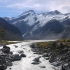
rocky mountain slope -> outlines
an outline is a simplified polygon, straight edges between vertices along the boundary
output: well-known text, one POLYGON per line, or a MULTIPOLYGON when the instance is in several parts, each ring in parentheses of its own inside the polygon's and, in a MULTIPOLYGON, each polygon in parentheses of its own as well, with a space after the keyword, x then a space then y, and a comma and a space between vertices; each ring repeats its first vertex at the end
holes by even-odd
POLYGON ((22 40, 21 35, 21 34, 20 30, 16 27, 8 23, 5 19, 1 18, 0 19, 0 40, 22 40))
POLYGON ((18 27, 21 32, 23 37, 25 38, 23 39, 54 39, 65 38, 69 37, 68 34, 66 35, 66 31, 69 27, 70 29, 70 14, 69 13, 63 14, 56 10, 54 11, 42 13, 39 14, 34 12, 33 10, 28 10, 30 11, 27 11, 18 16, 19 17, 14 18, 10 17, 12 18, 6 17, 3 18, 6 20, 11 24, 17 27, 18 27), (63 35, 65 34, 66 36, 63 35))

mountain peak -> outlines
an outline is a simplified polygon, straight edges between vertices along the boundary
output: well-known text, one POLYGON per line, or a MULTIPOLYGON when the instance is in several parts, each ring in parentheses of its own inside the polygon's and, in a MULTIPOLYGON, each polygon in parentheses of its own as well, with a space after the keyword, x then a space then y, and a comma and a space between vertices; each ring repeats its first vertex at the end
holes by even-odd
POLYGON ((49 15, 47 14, 52 15, 57 15, 62 14, 57 10, 54 11, 46 12, 46 15, 49 15))
POLYGON ((62 14, 57 10, 56 10, 52 12, 56 13, 54 14, 62 14))
POLYGON ((22 13, 19 17, 25 15, 33 14, 31 15, 35 14, 34 10, 28 10, 30 11, 26 11, 22 13))
POLYGON ((29 12, 34 12, 34 10, 29 10, 29 12))
POLYGON ((31 13, 35 14, 34 10, 30 10, 25 12, 23 13, 31 13))

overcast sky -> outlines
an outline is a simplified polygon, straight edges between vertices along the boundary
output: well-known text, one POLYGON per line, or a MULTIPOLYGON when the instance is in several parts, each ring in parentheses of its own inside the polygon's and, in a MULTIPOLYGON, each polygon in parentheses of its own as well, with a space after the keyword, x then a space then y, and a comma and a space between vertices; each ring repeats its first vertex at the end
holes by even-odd
POLYGON ((63 13, 70 13, 70 0, 0 0, 0 17, 10 16, 11 17, 15 17, 24 12, 24 11, 33 10, 37 13, 39 13, 44 12, 57 10, 63 13))

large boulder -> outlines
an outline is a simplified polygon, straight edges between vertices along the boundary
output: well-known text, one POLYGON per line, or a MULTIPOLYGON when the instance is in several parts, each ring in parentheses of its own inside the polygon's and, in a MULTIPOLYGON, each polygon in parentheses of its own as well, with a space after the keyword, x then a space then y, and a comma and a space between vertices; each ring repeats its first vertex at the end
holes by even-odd
POLYGON ((2 49, 2 52, 7 53, 11 52, 10 51, 10 47, 7 47, 5 44, 2 49))
POLYGON ((21 60, 21 56, 18 54, 14 54, 13 57, 13 61, 21 60))
POLYGON ((5 67, 2 65, 0 65, 0 70, 5 70, 5 67))

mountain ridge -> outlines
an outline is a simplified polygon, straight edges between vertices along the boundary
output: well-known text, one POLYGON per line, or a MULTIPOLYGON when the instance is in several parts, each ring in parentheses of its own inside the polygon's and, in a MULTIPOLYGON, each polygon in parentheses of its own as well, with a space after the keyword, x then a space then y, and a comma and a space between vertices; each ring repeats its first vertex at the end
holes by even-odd
POLYGON ((0 19, 0 39, 3 40, 22 40, 21 33, 19 29, 11 24, 8 23, 5 19, 1 18, 0 19))
POLYGON ((70 14, 69 13, 63 14, 57 10, 49 12, 47 12, 39 14, 36 13, 32 10, 28 10, 30 11, 27 11, 23 13, 16 18, 14 18, 10 20, 8 20, 5 18, 3 19, 6 19, 9 23, 17 27, 18 27, 22 34, 22 35, 24 38, 33 39, 34 36, 34 39, 38 39, 37 36, 41 35, 40 36, 39 40, 40 39, 43 39, 44 35, 46 37, 48 35, 52 35, 53 37, 52 33, 53 33, 57 36, 59 37, 57 38, 62 38, 63 32, 65 32, 66 28, 69 26, 70 14), (52 27, 51 24, 48 22, 52 21, 52 27), (58 22, 58 27, 57 25, 58 22), (57 21, 54 21, 55 20, 57 21), (44 30, 41 30, 42 29, 44 30))

